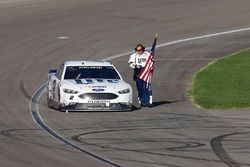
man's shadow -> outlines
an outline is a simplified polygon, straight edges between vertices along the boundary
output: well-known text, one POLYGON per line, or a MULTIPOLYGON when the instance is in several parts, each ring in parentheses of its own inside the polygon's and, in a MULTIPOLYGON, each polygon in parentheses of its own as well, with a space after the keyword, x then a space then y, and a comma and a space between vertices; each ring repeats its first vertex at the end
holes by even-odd
MULTIPOLYGON (((156 101, 152 103, 148 108, 152 108, 163 105, 168 104, 179 102, 180 101, 156 101)), ((131 112, 136 111, 141 109, 142 108, 134 105, 133 104, 131 112)))

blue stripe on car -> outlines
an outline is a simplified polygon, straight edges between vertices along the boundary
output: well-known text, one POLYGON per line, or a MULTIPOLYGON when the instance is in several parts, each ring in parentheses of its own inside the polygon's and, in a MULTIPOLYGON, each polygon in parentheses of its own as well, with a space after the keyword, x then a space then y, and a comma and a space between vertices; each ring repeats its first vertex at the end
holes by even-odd
POLYGON ((81 80, 75 80, 76 82, 76 84, 83 84, 81 80))
POLYGON ((97 79, 97 82, 105 82, 101 79, 97 79))
POLYGON ((87 83, 93 83, 93 80, 89 79, 86 79, 87 83))

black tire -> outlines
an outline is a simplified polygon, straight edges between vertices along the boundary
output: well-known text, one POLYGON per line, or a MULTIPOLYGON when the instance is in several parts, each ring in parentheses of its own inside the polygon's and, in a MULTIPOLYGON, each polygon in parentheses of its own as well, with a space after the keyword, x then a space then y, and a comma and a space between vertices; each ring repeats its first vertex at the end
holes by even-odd
POLYGON ((48 97, 47 99, 47 104, 49 108, 53 108, 53 104, 52 99, 51 101, 48 97))

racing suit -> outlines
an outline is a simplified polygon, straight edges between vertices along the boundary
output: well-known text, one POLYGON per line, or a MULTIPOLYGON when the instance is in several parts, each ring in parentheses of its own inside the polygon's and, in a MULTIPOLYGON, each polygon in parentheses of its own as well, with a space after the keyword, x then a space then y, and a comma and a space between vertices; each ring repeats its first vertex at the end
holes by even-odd
POLYGON ((138 94, 138 100, 140 105, 145 106, 151 104, 152 104, 152 96, 151 85, 148 85, 148 83, 139 78, 138 75, 142 70, 145 65, 147 60, 150 55, 151 54, 147 51, 144 51, 142 54, 134 53, 131 55, 130 56, 128 63, 129 65, 134 71, 133 79, 135 80, 138 94))

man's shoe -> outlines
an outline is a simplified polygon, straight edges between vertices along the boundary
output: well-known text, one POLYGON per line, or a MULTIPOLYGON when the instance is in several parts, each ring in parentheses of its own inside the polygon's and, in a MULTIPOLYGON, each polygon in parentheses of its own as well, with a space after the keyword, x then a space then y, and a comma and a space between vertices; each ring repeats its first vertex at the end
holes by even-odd
POLYGON ((152 104, 148 104, 147 107, 150 107, 148 108, 153 107, 155 106, 152 104))

